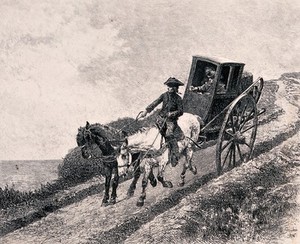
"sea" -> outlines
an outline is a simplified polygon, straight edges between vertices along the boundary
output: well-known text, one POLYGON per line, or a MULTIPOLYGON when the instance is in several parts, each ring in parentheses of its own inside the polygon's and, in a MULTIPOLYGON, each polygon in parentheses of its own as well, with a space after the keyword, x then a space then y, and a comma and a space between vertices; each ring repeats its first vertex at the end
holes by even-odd
POLYGON ((42 184, 50 183, 55 181, 58 177, 58 166, 63 160, 2 160, 0 163, 0 186, 3 190, 6 187, 13 188, 20 191, 32 191, 40 188, 42 184))

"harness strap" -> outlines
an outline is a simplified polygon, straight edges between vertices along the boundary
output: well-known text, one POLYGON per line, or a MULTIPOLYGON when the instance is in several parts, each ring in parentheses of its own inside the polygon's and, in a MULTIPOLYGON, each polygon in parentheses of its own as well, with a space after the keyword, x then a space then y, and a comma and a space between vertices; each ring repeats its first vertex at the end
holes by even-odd
POLYGON ((118 168, 129 167, 131 165, 123 165, 119 166, 118 164, 118 168))
POLYGON ((106 156, 101 156, 95 158, 97 159, 101 159, 105 165, 106 162, 107 163, 112 163, 116 162, 116 156, 114 155, 110 155, 106 156))

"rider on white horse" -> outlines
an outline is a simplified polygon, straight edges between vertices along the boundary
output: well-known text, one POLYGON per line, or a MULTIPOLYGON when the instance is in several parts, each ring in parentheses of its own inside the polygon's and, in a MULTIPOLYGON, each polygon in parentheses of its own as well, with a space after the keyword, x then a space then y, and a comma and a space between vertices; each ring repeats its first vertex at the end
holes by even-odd
POLYGON ((182 98, 177 94, 179 86, 185 85, 180 81, 174 77, 170 77, 164 84, 168 86, 168 91, 164 93, 157 99, 153 102, 141 113, 141 117, 145 117, 149 113, 153 111, 161 102, 163 104, 156 121, 156 124, 161 134, 165 139, 166 143, 169 148, 169 161, 173 167, 177 165, 179 157, 179 151, 177 141, 175 137, 174 133, 178 128, 177 121, 178 117, 182 116, 183 112, 183 107, 182 98))

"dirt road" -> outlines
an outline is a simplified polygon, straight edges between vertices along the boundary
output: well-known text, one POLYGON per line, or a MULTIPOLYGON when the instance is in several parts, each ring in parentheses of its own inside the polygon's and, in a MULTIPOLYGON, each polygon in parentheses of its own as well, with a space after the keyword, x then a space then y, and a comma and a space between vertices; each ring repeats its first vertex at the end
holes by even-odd
POLYGON ((149 184, 147 191, 147 196, 144 207, 140 208, 135 205, 141 191, 141 179, 139 180, 135 194, 132 198, 126 200, 126 193, 129 187, 131 181, 127 181, 121 184, 118 189, 118 201, 116 205, 105 207, 101 207, 101 203, 103 195, 100 194, 88 197, 82 201, 71 205, 48 215, 47 217, 24 228, 16 231, 5 236, 2 240, 6 243, 79 243, 89 242, 90 237, 97 235, 101 232, 106 232, 129 219, 136 214, 147 213, 150 207, 160 202, 164 199, 169 198, 173 192, 179 189, 183 190, 189 187, 194 180, 200 176, 215 171, 214 158, 214 151, 210 148, 197 152, 195 158, 202 158, 204 154, 206 161, 202 160, 197 161, 197 166, 199 170, 198 175, 195 176, 188 171, 186 179, 186 187, 180 188, 175 185, 180 180, 181 167, 170 167, 166 169, 166 179, 170 180, 175 184, 173 189, 163 188, 160 183, 154 188, 149 184))

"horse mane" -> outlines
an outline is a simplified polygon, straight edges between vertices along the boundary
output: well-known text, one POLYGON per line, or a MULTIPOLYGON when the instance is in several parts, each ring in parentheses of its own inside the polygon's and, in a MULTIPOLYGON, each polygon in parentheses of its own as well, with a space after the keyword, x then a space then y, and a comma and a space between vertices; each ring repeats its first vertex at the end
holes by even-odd
POLYGON ((81 146, 85 144, 84 133, 84 127, 79 127, 78 130, 78 132, 76 136, 76 141, 78 146, 81 146))
MULTIPOLYGON (((124 139, 126 135, 125 133, 119 133, 122 131, 117 130, 117 129, 110 126, 104 125, 99 123, 89 124, 89 128, 92 134, 96 137, 101 137, 110 141, 112 145, 118 144, 118 146, 121 142, 120 141, 124 140, 124 139)), ((78 145, 83 145, 85 142, 84 135, 84 131, 86 127, 85 125, 84 127, 80 127, 78 128, 78 132, 76 136, 76 140, 78 145)))
POLYGON ((93 135, 98 136, 109 140, 112 139, 108 137, 110 137, 110 133, 108 133, 108 130, 105 130, 105 126, 101 124, 97 123, 95 124, 90 125, 90 130, 93 135))

